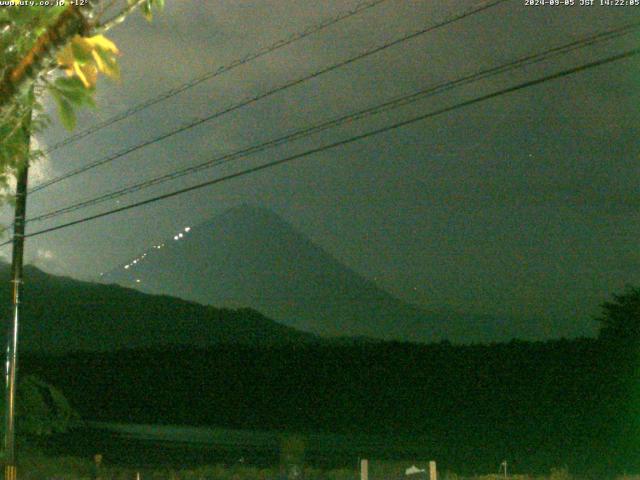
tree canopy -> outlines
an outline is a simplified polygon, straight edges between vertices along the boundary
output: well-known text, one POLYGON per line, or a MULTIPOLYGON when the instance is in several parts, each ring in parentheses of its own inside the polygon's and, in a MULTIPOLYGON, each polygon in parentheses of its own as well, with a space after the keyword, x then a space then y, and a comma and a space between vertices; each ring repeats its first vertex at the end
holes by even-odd
POLYGON ((67 129, 74 129, 76 122, 75 112, 78 107, 93 106, 96 83, 99 72, 114 79, 119 76, 117 58, 119 51, 115 44, 103 34, 111 28, 120 23, 136 8, 140 8, 150 21, 153 8, 162 8, 165 0, 124 0, 118 1, 88 0, 81 6, 60 0, 49 6, 22 6, 18 5, 0 8, 0 186, 6 186, 9 177, 15 173, 20 162, 37 157, 41 152, 31 151, 23 132, 34 133, 46 126, 49 120, 43 113, 42 101, 45 95, 51 94, 57 104, 60 120, 67 129))
MULTIPOLYGON (((19 434, 32 435, 45 435, 65 432, 81 423, 80 416, 70 405, 66 398, 57 388, 33 375, 25 375, 20 381, 18 386, 17 415, 17 428, 19 434)), ((4 398, 0 395, 0 406, 4 412, 4 398)), ((0 431, 4 430, 4 426, 0 421, 0 431)))
POLYGON ((613 294, 613 300, 605 302, 601 305, 602 311, 601 315, 597 319, 601 325, 599 334, 600 338, 607 340, 618 340, 635 341, 640 340, 640 288, 629 286, 622 294, 613 294))

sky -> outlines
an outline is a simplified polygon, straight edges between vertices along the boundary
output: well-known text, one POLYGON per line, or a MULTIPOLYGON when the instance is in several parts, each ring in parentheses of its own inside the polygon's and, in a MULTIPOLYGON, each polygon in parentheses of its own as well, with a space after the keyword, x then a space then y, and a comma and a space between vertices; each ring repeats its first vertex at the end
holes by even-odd
MULTIPOLYGON (((345 264, 398 297, 426 309, 553 319, 561 332, 574 325, 576 334, 595 332, 599 304, 629 284, 640 284, 639 143, 640 61, 635 57, 528 88, 244 177, 26 241, 28 256, 47 271, 91 280, 172 235, 178 228, 199 223, 246 202, 271 209, 345 264)), ((28 203, 29 217, 278 136, 293 130, 382 102, 388 99, 640 20, 640 6, 526 6, 522 0, 512 0, 428 33, 277 94, 32 195, 28 203)), ((353 0, 311 1, 275 0, 248 1, 170 0, 150 24, 137 14, 109 34, 121 50, 121 82, 100 81, 97 109, 81 113, 79 130, 358 5, 353 0)), ((388 0, 302 40, 199 85, 55 152, 32 169, 32 185, 163 133, 406 34, 467 11, 482 2, 438 0, 388 0)), ((28 232, 113 208, 342 139, 638 46, 638 32, 612 41, 584 48, 545 62, 496 76, 366 119, 91 208, 28 226, 28 232)), ((44 149, 69 135, 55 120, 55 112, 47 100, 55 122, 36 139, 44 149)))

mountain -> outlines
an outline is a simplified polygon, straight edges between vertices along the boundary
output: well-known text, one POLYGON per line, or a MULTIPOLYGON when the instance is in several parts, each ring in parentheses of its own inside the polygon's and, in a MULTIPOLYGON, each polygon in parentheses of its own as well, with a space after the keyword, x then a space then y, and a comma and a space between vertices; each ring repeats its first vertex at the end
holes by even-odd
POLYGON ((196 226, 185 226, 171 238, 160 244, 154 245, 134 259, 102 275, 101 282, 118 284, 157 294, 169 294, 208 305, 251 307, 291 327, 325 336, 365 336, 381 339, 426 342, 447 339, 456 342, 481 342, 544 337, 536 330, 539 326, 497 317, 459 314, 450 312, 427 312, 398 299, 347 267, 271 211, 245 205, 227 211, 207 222, 196 226))
MULTIPOLYGON (((25 282, 20 329, 20 349, 35 352, 101 351, 169 345, 180 345, 201 347, 224 343, 259 346, 316 341, 315 336, 278 324, 252 309, 220 309, 166 296, 151 295, 119 286, 91 283, 50 275, 28 265, 24 272, 25 282)), ((8 317, 11 294, 9 281, 10 271, 6 263, 0 265, 0 293, 0 300, 8 317)))

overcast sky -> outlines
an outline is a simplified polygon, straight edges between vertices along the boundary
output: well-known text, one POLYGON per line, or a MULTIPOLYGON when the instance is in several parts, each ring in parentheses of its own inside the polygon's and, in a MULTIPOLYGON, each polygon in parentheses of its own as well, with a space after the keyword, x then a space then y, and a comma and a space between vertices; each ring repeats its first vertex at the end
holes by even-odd
MULTIPOLYGON (((640 284, 639 109, 640 63, 636 57, 529 88, 262 172, 120 214, 28 240, 27 251, 49 270, 88 280, 115 267, 184 226, 196 224, 241 203, 269 207, 341 261, 399 297, 426 308, 558 319, 558 331, 593 332, 597 305, 627 284, 640 284)), ((249 145, 440 82, 453 79, 640 19, 640 7, 575 7, 525 6, 523 0, 513 0, 339 69, 36 194, 29 199, 30 216, 249 145)), ((170 1, 150 25, 137 15, 110 33, 121 50, 122 82, 99 84, 98 109, 81 115, 80 129, 357 5, 353 0, 170 1)), ((56 152, 38 167, 32 179, 52 177, 216 111, 410 32, 468 10, 479 2, 439 0, 389 0, 288 47, 215 78, 56 152)), ((277 149, 66 216, 29 226, 30 232, 298 152, 638 46, 638 33, 465 87, 277 149)), ((69 135, 56 123, 37 139, 44 148, 69 135)))

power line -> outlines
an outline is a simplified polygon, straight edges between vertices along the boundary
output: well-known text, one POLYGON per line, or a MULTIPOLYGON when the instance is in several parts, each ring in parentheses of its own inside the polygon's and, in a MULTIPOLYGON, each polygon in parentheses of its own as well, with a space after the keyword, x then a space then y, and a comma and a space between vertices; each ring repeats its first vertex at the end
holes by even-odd
MULTIPOLYGON (((124 211, 170 198, 206 187, 244 176, 334 148, 352 143, 383 133, 416 123, 436 116, 523 89, 590 69, 640 54, 640 49, 634 49, 625 52, 536 79, 528 81, 447 107, 443 108, 377 129, 297 154, 221 177, 197 184, 192 186, 154 197, 145 200, 73 221, 27 234, 25 237, 33 237, 52 232, 124 211)), ((7 245, 11 242, 4 242, 1 246, 7 245)))
POLYGON ((308 27, 304 30, 290 35, 243 57, 192 79, 178 86, 163 92, 156 96, 138 104, 103 121, 82 131, 70 136, 48 148, 44 153, 48 154, 63 147, 76 142, 102 129, 112 125, 163 101, 173 97, 206 81, 233 70, 248 63, 278 50, 323 30, 339 22, 378 5, 388 0, 374 0, 360 3, 353 8, 326 19, 315 25, 308 27))
POLYGON ((246 99, 238 103, 209 115, 190 122, 172 131, 125 149, 117 153, 44 182, 32 188, 29 193, 34 193, 66 179, 113 161, 140 149, 146 147, 193 128, 207 122, 281 92, 335 70, 341 68, 382 51, 400 44, 483 11, 510 0, 493 0, 493 1, 466 11, 441 22, 410 33, 382 45, 367 50, 348 59, 321 69, 263 93, 246 99))
POLYGON ((278 138, 229 153, 196 165, 171 172, 113 191, 33 217, 28 222, 41 221, 117 198, 178 178, 258 153, 270 148, 296 140, 356 120, 360 120, 384 112, 401 107, 433 95, 439 94, 457 87, 555 57, 582 48, 625 35, 640 28, 640 21, 593 35, 534 54, 525 56, 511 62, 477 72, 454 80, 448 81, 401 96, 371 107, 311 126, 298 130, 278 138))

